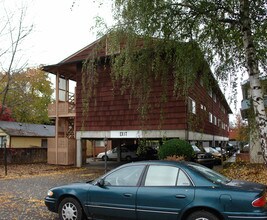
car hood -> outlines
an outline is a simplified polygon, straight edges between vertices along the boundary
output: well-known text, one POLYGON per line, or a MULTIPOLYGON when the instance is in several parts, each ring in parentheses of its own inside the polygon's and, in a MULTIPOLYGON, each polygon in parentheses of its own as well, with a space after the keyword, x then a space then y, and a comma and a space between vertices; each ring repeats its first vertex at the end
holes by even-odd
POLYGON ((226 185, 230 187, 237 187, 241 189, 239 190, 245 189, 243 190, 252 191, 261 191, 266 190, 266 185, 261 184, 252 182, 245 181, 239 180, 233 180, 226 184, 226 185))
POLYGON ((64 185, 60 185, 62 186, 55 187, 49 190, 53 190, 53 191, 57 190, 61 190, 74 189, 84 188, 86 185, 89 186, 90 186, 92 181, 88 181, 88 182, 75 183, 64 185))
POLYGON ((217 152, 219 153, 214 152, 213 154, 212 152, 212 155, 217 157, 221 157, 221 153, 217 152))

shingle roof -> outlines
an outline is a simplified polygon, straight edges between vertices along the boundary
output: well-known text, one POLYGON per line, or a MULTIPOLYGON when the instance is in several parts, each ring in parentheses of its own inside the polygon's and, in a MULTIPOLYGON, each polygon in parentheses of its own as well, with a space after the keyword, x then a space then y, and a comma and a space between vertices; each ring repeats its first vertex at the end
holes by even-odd
POLYGON ((36 124, 21 123, 17 122, 0 121, 0 129, 4 131, 6 133, 11 136, 18 136, 25 137, 23 136, 30 137, 54 137, 55 135, 55 126, 50 125, 36 124))

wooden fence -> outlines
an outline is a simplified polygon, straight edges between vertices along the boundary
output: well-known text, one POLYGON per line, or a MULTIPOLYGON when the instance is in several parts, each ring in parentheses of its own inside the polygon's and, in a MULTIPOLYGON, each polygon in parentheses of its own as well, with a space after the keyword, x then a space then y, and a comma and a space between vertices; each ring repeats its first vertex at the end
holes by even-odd
MULTIPOLYGON (((8 148, 6 149, 7 153, 7 163, 10 164, 17 164, 36 163, 46 163, 47 161, 47 148, 8 148)), ((5 156, 4 158, 5 153, 4 152, 4 148, 0 148, 0 164, 3 165, 5 156)))

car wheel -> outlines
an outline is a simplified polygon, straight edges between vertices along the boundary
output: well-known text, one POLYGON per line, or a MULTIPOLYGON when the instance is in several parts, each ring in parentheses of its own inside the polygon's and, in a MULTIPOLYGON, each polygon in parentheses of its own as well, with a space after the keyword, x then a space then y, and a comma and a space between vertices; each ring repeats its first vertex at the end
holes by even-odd
POLYGON ((219 218, 215 215, 214 214, 207 211, 197 211, 195 212, 194 212, 188 216, 187 220, 219 220, 219 218))
POLYGON ((126 158, 126 161, 132 161, 132 160, 131 156, 126 156, 125 160, 126 158))
POLYGON ((108 156, 104 156, 106 155, 102 156, 102 160, 105 161, 105 157, 108 162, 108 156))
POLYGON ((62 200, 59 206, 59 216, 60 220, 82 220, 83 218, 83 213, 82 208, 80 204, 76 199, 72 198, 66 198, 62 200))

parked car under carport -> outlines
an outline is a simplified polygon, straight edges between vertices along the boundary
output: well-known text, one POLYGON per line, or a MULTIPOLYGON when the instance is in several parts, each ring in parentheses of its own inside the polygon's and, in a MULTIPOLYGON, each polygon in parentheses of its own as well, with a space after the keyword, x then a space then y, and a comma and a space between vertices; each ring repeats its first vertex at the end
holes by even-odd
POLYGON ((200 148, 195 145, 191 145, 193 149, 195 154, 194 155, 192 159, 192 161, 203 165, 210 168, 214 168, 213 167, 215 163, 215 160, 212 154, 207 152, 205 152, 205 150, 200 148))

